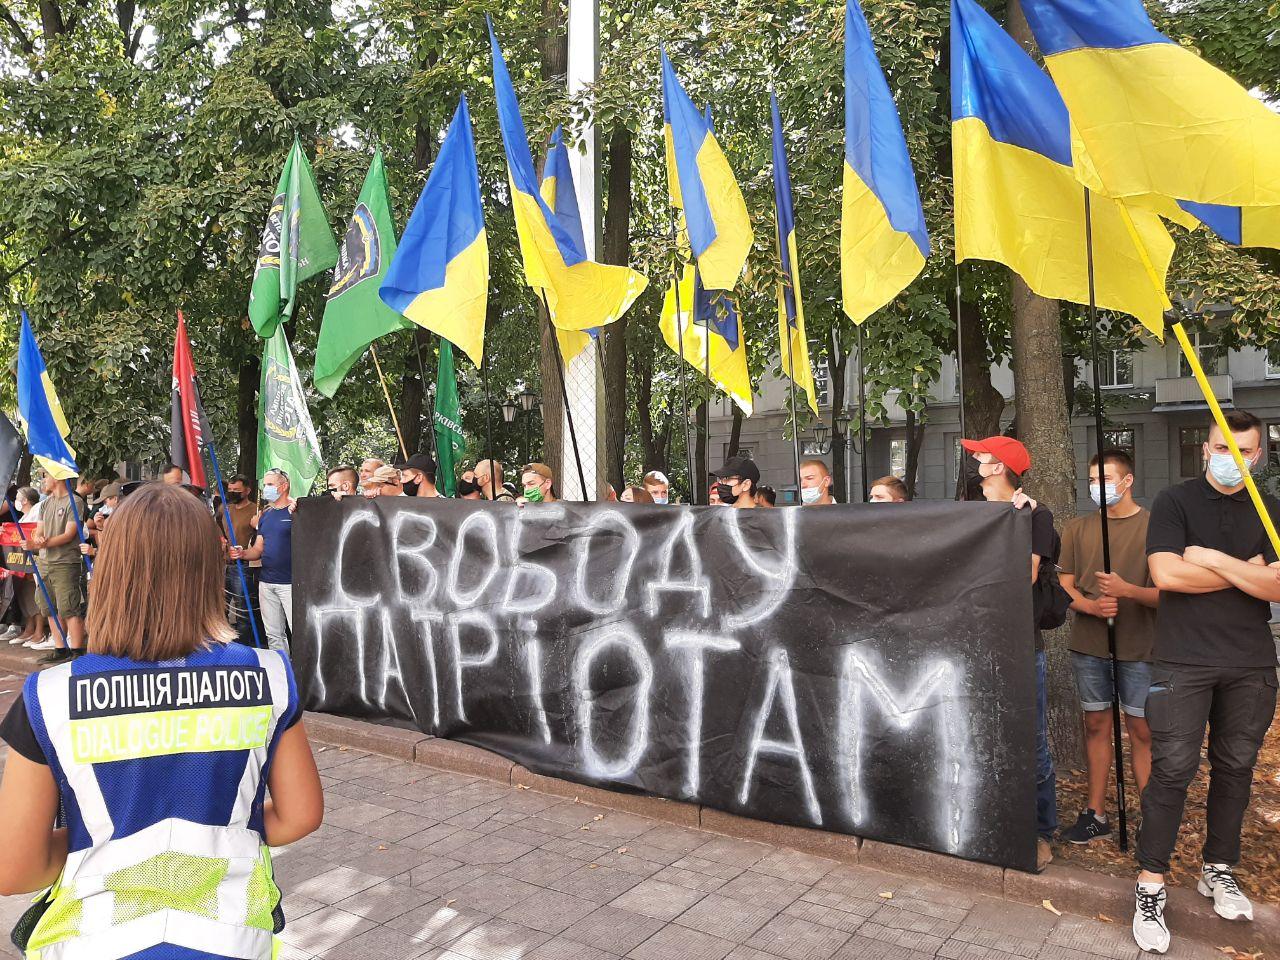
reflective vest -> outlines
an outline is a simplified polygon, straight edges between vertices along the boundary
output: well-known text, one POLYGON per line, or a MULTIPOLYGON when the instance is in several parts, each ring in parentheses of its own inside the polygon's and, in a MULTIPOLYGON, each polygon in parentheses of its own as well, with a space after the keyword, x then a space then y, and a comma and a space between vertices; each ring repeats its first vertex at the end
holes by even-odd
POLYGON ((70 853, 50 901, 27 943, 27 960, 116 960, 147 950, 148 960, 192 957, 270 960, 283 919, 263 831, 263 804, 268 772, 279 737, 300 710, 292 669, 280 653, 232 644, 218 644, 179 660, 151 663, 91 654, 28 677, 23 691, 30 720, 60 790, 70 853))

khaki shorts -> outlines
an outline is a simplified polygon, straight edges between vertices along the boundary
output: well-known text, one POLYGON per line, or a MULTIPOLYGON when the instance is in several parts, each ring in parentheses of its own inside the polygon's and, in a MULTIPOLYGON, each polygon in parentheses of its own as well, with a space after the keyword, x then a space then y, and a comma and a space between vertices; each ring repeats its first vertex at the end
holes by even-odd
MULTIPOLYGON (((53 564, 41 567, 40 572, 59 618, 84 618, 86 611, 86 594, 85 571, 80 563, 73 564, 53 564)), ((47 616, 51 614, 44 593, 36 586, 37 602, 41 613, 47 616)))

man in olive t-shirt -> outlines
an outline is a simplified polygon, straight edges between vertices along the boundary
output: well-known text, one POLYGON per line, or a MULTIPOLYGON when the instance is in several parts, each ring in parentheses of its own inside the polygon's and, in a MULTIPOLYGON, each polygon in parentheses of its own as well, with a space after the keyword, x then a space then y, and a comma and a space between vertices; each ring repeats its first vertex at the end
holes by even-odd
MULTIPOLYGON (((84 617, 86 612, 87 594, 84 569, 80 550, 76 514, 84 516, 85 504, 76 496, 74 508, 65 482, 46 475, 42 482, 42 491, 46 496, 41 506, 38 528, 23 548, 39 551, 37 566, 53 606, 51 611, 43 591, 38 591, 37 600, 42 613, 49 616, 56 613, 67 633, 65 640, 70 650, 81 650, 84 645, 84 617)), ((70 656, 69 652, 59 651, 58 659, 70 656)))
POLYGON ((1145 703, 1150 684, 1155 612, 1160 592, 1152 584, 1145 556, 1149 513, 1133 500, 1134 464, 1123 450, 1103 450, 1100 484, 1098 455, 1090 461, 1090 492, 1095 505, 1107 504, 1111 574, 1104 573, 1101 519, 1097 510, 1075 518, 1064 528, 1059 581, 1072 597, 1071 658, 1084 717, 1088 774, 1088 805, 1074 825, 1063 832, 1062 839, 1079 845, 1110 834, 1105 795, 1114 754, 1111 709, 1116 693, 1109 648, 1108 618, 1114 618, 1116 646, 1115 678, 1119 687, 1119 701, 1131 742, 1133 774, 1139 793, 1146 787, 1151 765, 1151 736, 1145 717, 1145 703))

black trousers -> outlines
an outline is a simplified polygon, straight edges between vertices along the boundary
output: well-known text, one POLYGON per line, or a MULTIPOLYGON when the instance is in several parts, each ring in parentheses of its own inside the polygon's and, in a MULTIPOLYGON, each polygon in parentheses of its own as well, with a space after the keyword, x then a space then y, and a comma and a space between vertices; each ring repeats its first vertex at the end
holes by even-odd
POLYGON ((247 646, 254 646, 254 625, 257 625, 257 634, 260 639, 259 646, 266 647, 266 633, 262 621, 258 603, 258 588, 259 568, 251 567, 246 561, 242 566, 248 588, 251 606, 246 611, 246 601, 235 562, 227 564, 226 575, 226 595, 229 621, 237 633, 237 641, 247 646))
POLYGON ((1206 722, 1209 727, 1210 784, 1206 810, 1207 834, 1203 849, 1204 862, 1234 865, 1240 860, 1240 829, 1249 801, 1253 770, 1262 742, 1274 715, 1277 698, 1277 673, 1275 668, 1243 668, 1178 664, 1158 661, 1153 665, 1150 691, 1146 703, 1146 716, 1152 735, 1152 774, 1142 798, 1142 823, 1137 845, 1137 860, 1142 869, 1158 873, 1167 873, 1183 815, 1188 787, 1199 769, 1206 722))

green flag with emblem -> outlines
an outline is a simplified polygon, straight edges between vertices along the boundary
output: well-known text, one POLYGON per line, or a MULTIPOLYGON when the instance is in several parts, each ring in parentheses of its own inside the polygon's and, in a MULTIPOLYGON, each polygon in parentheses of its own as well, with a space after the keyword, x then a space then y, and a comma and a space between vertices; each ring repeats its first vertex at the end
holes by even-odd
POLYGON ((454 368, 452 343, 442 337, 439 342, 439 352, 434 411, 434 425, 439 466, 437 477, 437 487, 447 496, 454 496, 456 492, 456 466, 465 456, 465 439, 461 425, 457 384, 454 368))
POLYGON ((282 469, 289 477, 291 494, 295 496, 306 496, 322 466, 322 459, 300 379, 283 329, 278 327, 273 336, 267 341, 261 366, 258 454, 259 477, 272 468, 282 469))
POLYGON ((292 315, 298 283, 336 265, 338 252, 322 206, 313 173, 299 142, 296 137, 281 173, 264 229, 250 294, 249 315, 256 332, 265 339, 272 337, 281 322, 292 315))
POLYGON ((313 379, 317 391, 331 398, 347 373, 375 340, 389 333, 414 327, 413 323, 385 304, 379 297, 379 288, 396 249, 396 239, 382 154, 380 150, 374 156, 340 247, 319 335, 313 379))

